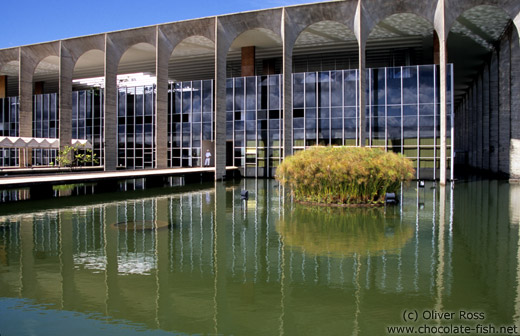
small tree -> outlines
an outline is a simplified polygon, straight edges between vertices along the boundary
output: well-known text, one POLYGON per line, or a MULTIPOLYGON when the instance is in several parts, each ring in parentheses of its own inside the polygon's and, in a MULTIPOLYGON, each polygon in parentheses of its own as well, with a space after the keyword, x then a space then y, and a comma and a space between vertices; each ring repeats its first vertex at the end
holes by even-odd
POLYGON ((74 168, 79 166, 83 166, 88 163, 98 164, 99 160, 96 158, 96 154, 92 152, 92 150, 87 148, 83 145, 70 146, 68 144, 64 149, 59 151, 55 161, 55 164, 60 166, 74 168))

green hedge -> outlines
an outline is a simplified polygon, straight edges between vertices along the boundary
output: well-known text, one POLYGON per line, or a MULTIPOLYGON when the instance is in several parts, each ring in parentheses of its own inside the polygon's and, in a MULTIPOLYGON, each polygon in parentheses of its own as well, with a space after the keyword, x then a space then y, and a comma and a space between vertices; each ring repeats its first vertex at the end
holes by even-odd
POLYGON ((410 181, 414 175, 413 163, 402 155, 389 152, 385 152, 377 148, 359 147, 322 147, 316 146, 286 158, 277 169, 276 178, 283 184, 289 187, 297 200, 302 201, 333 204, 375 204, 384 202, 384 197, 387 192, 397 192, 402 181, 410 181))

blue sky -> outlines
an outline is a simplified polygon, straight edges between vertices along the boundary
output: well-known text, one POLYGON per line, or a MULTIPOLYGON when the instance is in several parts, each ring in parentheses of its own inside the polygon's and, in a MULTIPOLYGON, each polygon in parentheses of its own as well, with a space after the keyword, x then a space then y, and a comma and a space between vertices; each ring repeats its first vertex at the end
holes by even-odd
POLYGON ((115 0, 59 1, 47 0, 41 1, 5 0, 2 5, 2 18, 0 22, 0 48, 6 48, 67 38, 100 33, 162 23, 260 9, 314 2, 320 2, 318 0, 174 0, 128 1, 115 0))

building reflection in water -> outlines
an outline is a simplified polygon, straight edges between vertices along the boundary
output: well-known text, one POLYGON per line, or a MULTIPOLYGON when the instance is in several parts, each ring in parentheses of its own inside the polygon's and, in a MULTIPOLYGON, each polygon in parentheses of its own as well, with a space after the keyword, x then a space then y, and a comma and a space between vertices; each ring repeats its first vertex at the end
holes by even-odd
POLYGON ((486 312, 488 322, 498 324, 511 324, 520 322, 519 214, 513 200, 518 199, 519 188, 492 181, 460 183, 454 188, 419 188, 414 185, 405 188, 399 206, 349 209, 305 206, 290 201, 286 191, 273 180, 243 180, 238 184, 215 184, 216 188, 33 213, 14 214, 0 218, 0 297, 27 299, 45 309, 66 310, 84 313, 93 319, 187 333, 252 334, 335 333, 349 329, 354 334, 380 334, 386 325, 398 324, 403 309, 429 309, 457 311, 462 308, 486 312), (250 192, 249 200, 242 200, 240 193, 244 188, 250 192))

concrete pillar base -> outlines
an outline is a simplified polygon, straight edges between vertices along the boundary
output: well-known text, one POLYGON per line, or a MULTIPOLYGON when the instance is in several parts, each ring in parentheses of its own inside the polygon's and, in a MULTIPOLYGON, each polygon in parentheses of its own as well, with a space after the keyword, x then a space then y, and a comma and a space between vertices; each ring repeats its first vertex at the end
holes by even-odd
POLYGON ((520 182, 520 139, 511 139, 510 146, 510 180, 519 180, 520 182))

